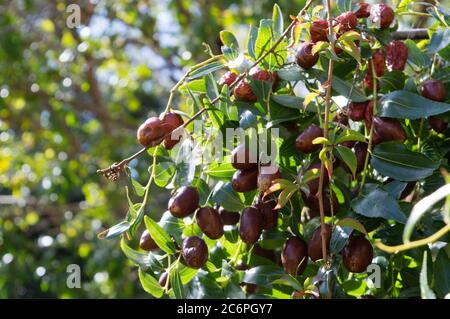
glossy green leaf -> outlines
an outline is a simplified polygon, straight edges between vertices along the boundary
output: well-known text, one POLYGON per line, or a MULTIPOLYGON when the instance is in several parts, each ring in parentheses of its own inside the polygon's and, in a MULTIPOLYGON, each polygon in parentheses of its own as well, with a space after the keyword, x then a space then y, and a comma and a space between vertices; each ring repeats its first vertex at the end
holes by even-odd
POLYGON ((153 270, 162 270, 163 268, 159 260, 159 256, 152 254, 154 253, 148 252, 138 251, 129 247, 123 238, 120 243, 120 247, 128 259, 129 259, 135 264, 142 268, 144 270, 150 267, 153 270))
POLYGON ((144 290, 156 298, 160 298, 164 295, 164 290, 156 279, 150 275, 139 269, 138 273, 139 279, 144 290))
POLYGON ((176 248, 171 238, 170 237, 162 227, 157 224, 154 220, 147 216, 145 216, 144 219, 145 224, 147 229, 151 235, 151 236, 157 245, 164 251, 169 254, 172 254, 176 252, 176 248))
POLYGON ((226 66, 224 62, 225 61, 214 61, 210 63, 197 69, 190 73, 190 76, 186 79, 189 81, 205 76, 222 69, 226 66))
POLYGON ((422 299, 436 299, 436 296, 429 286, 428 284, 427 263, 427 251, 424 251, 423 257, 422 266, 420 274, 420 285, 421 295, 422 299))
POLYGON ((215 162, 210 165, 209 166, 205 173, 212 177, 223 178, 231 178, 236 170, 231 164, 232 163, 217 163, 215 162))
POLYGON ((366 142, 366 140, 365 136, 357 131, 351 130, 345 130, 336 137, 335 144, 338 144, 349 141, 353 141, 366 142))
POLYGON ((181 278, 178 267, 174 267, 171 271, 169 277, 171 286, 173 290, 176 299, 185 299, 186 297, 186 293, 185 288, 181 280, 181 278))
POLYGON ((233 189, 230 182, 226 183, 222 182, 218 182, 214 188, 211 198, 212 201, 225 208, 226 210, 234 212, 240 211, 245 208, 244 204, 241 200, 239 196, 233 189))
POLYGON ((111 239, 117 237, 130 229, 131 225, 128 221, 123 221, 102 232, 98 234, 98 238, 101 239, 111 239))
POLYGON ((416 43, 412 40, 409 39, 405 41, 404 42, 408 48, 408 61, 417 66, 421 68, 426 68, 430 66, 431 64, 431 60, 428 56, 428 55, 423 52, 417 47, 416 43))
POLYGON ((355 153, 349 148, 344 146, 338 145, 334 147, 338 153, 338 157, 349 167, 353 175, 355 175, 357 166, 357 161, 355 153))
POLYGON ((283 16, 280 7, 279 8, 278 4, 274 4, 273 9, 272 21, 273 21, 272 29, 275 37, 277 38, 280 37, 284 30, 284 25, 283 16))
POLYGON ((278 266, 272 265, 265 265, 263 266, 258 266, 245 271, 242 281, 248 283, 265 286, 268 285, 275 280, 279 279, 286 274, 284 270, 278 266))
POLYGON ((443 28, 445 29, 436 30, 433 34, 431 38, 430 42, 428 46, 428 52, 431 53, 435 53, 447 47, 450 43, 450 28, 443 28))

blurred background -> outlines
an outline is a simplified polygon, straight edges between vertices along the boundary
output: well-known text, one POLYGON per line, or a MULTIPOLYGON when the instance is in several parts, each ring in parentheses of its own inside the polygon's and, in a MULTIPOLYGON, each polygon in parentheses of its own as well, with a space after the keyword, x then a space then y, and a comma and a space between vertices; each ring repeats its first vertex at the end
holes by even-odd
MULTIPOLYGON (((137 151, 136 129, 144 119, 161 111, 167 102, 168 92, 181 76, 186 67, 208 58, 202 43, 207 43, 216 54, 220 52, 219 30, 226 29, 232 31, 243 41, 249 24, 256 24, 260 18, 270 18, 274 1, 260 0, 232 1, 192 0, 67 0, 0 0, 0 298, 135 298, 148 297, 139 284, 136 271, 122 254, 117 241, 99 241, 96 234, 123 219, 127 211, 127 201, 123 184, 110 182, 95 173, 97 169, 106 167, 137 151), (66 285, 68 264, 79 264, 82 272, 81 289, 69 289, 66 285), (80 28, 69 28, 66 23, 70 15, 66 8, 73 3, 78 4, 81 10, 80 28)), ((143 184, 147 178, 148 157, 131 162, 131 172, 143 184)), ((168 195, 160 191, 152 193, 152 213, 159 217, 166 208, 168 195)), ((295 15, 304 4, 303 0, 279 0, 286 22, 290 14, 295 15)), ((426 27, 428 22, 426 17, 409 16, 401 19, 402 27, 426 27)), ((414 11, 422 11, 425 7, 417 4, 414 11)))

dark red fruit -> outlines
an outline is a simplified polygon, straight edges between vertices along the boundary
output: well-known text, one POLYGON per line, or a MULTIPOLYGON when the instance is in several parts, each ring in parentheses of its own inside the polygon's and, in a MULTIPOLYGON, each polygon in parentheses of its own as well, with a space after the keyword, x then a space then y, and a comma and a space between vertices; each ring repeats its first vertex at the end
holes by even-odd
POLYGON ((315 65, 319 59, 319 55, 317 53, 315 54, 312 53, 312 48, 313 50, 314 43, 310 42, 304 42, 298 49, 295 56, 297 64, 304 69, 308 69, 315 65))
POLYGON ((184 239, 182 245, 182 252, 183 262, 189 267, 197 269, 202 267, 206 264, 208 257, 208 250, 207 246, 203 240, 199 237, 195 236, 191 236, 184 239))
MULTIPOLYGON (((364 78, 364 82, 368 90, 371 92, 373 91, 373 78, 371 73, 369 72, 367 72, 364 78)), ((380 88, 380 81, 377 81, 377 90, 381 89, 380 88)))
POLYGON ((287 273, 293 275, 293 276, 302 274, 307 266, 307 262, 308 256, 306 243, 300 238, 296 236, 289 238, 285 243, 282 251, 281 258, 282 263, 283 267, 287 273))
POLYGON ((140 240, 139 245, 140 248, 146 251, 151 251, 158 250, 159 248, 156 243, 150 235, 149 231, 145 229, 141 236, 140 240))
MULTIPOLYGON (((165 131, 165 135, 170 134, 174 130, 184 124, 184 122, 182 118, 179 114, 169 112, 164 116, 163 121, 163 123, 165 131)), ((165 148, 170 150, 171 149, 179 142, 181 138, 174 134, 175 139, 171 137, 173 136, 168 136, 164 139, 163 144, 165 148)))
POLYGON ((352 148, 353 148, 356 143, 355 141, 347 141, 340 143, 341 145, 351 149, 352 148))
POLYGON ((445 101, 446 96, 445 87, 443 83, 441 81, 432 79, 424 82, 421 87, 421 95, 427 98, 432 100, 441 102, 445 101))
POLYGON ((352 30, 357 26, 358 20, 357 22, 357 17, 355 13, 351 11, 349 11, 343 13, 336 18, 339 24, 339 32, 342 33, 352 30))
POLYGON ((206 236, 212 239, 219 239, 224 233, 223 228, 223 224, 219 214, 214 208, 210 207, 202 207, 197 211, 196 216, 196 220, 199 227, 206 236))
POLYGON ((252 71, 250 71, 250 75, 254 81, 255 80, 256 80, 268 82, 271 81, 272 83, 272 89, 274 90, 276 87, 278 80, 278 76, 276 72, 271 73, 265 70, 257 69, 252 69, 252 71))
POLYGON ((324 41, 328 42, 328 36, 327 38, 328 28, 328 22, 325 20, 320 19, 322 20, 317 20, 312 22, 309 30, 310 30, 311 41, 313 42, 324 41))
POLYGON ((373 100, 370 100, 368 104, 367 104, 365 109, 364 120, 366 125, 369 130, 372 124, 373 118, 373 100))
POLYGON ((193 187, 188 186, 184 186, 179 188, 169 201, 168 208, 172 215, 179 218, 183 218, 188 216, 195 212, 199 205, 199 194, 197 190, 193 187))
POLYGON ((274 209, 276 207, 276 203, 273 199, 269 201, 263 201, 257 204, 257 207, 262 215, 262 228, 266 230, 276 228, 278 219, 278 210, 274 209))
MULTIPOLYGON (((321 226, 319 226, 314 232, 311 237, 308 243, 308 255, 311 259, 312 261, 316 261, 322 259, 323 259, 322 247, 321 226)), ((327 251, 329 255, 329 252, 330 243, 332 232, 332 227, 326 223, 325 228, 325 234, 327 251)))
POLYGON ((243 242, 250 245, 256 243, 260 236, 262 232, 262 225, 263 221, 262 219, 262 215, 257 208, 253 207, 246 207, 242 212, 240 221, 239 230, 240 236, 243 242))
POLYGON ((255 244, 252 253, 260 257, 265 258, 272 261, 272 262, 276 263, 277 258, 275 253, 274 250, 266 249, 257 244, 255 244))
POLYGON ((357 142, 354 147, 355 157, 356 155, 357 164, 356 173, 359 173, 363 171, 366 157, 367 155, 367 150, 368 144, 363 142, 357 142))
POLYGON ((429 116, 428 121, 430 125, 433 129, 435 131, 438 133, 442 133, 447 129, 448 125, 448 123, 441 119, 436 117, 430 117, 429 116))
MULTIPOLYGON (((313 163, 315 164, 311 164, 306 170, 308 171, 313 169, 317 169, 319 171, 319 175, 314 179, 308 182, 308 186, 310 193, 314 194, 314 195, 318 192, 319 188, 320 172, 321 167, 321 163, 313 163)), ((325 172, 323 180, 323 186, 326 187, 329 185, 329 178, 327 173, 325 172)))
POLYGON ((238 170, 233 174, 232 181, 232 188, 237 192, 248 192, 257 189, 258 171, 258 169, 253 169, 249 170, 238 170))
POLYGON ((314 144, 312 143, 315 138, 324 136, 323 135, 323 130, 319 127, 315 125, 312 125, 309 127, 298 136, 295 142, 295 145, 297 149, 304 153, 311 153, 320 149, 321 149, 322 145, 320 144, 314 144))
POLYGON ((357 3, 358 8, 355 12, 355 14, 357 18, 368 18, 370 15, 370 9, 371 5, 368 3, 357 3))
POLYGON ((406 133, 398 120, 394 118, 380 117, 375 117, 374 122, 375 127, 374 128, 375 132, 379 135, 384 142, 391 141, 398 141, 402 142, 406 140, 406 133))
POLYGON ((164 126, 162 121, 157 117, 151 117, 144 122, 137 130, 137 138, 140 144, 146 147, 151 146, 155 142, 161 139, 165 134, 164 126))
POLYGON ((276 166, 270 165, 272 166, 262 166, 260 172, 258 176, 258 188, 260 192, 265 192, 271 185, 274 180, 282 178, 281 173, 278 167, 276 166))
POLYGON ((396 70, 403 71, 408 58, 408 48, 402 41, 396 40, 389 43, 386 48, 386 62, 388 70, 391 71, 396 70))
POLYGON ((373 258, 373 249, 371 243, 363 236, 352 236, 347 244, 343 250, 342 256, 344 265, 347 270, 354 273, 360 273, 364 272, 371 263, 373 258))
MULTIPOLYGON (((324 215, 327 216, 332 216, 332 209, 335 216, 339 209, 339 204, 337 200, 336 196, 333 191, 332 206, 330 204, 329 193, 328 189, 324 189, 323 193, 324 215)), ((307 207, 309 207, 312 217, 320 216, 320 212, 319 199, 316 194, 310 193, 307 197, 302 191, 302 197, 307 207)))
POLYGON ((233 91, 233 96, 234 94, 235 99, 246 102, 252 103, 257 101, 257 97, 256 96, 253 92, 250 85, 247 81, 243 80, 241 80, 235 87, 233 91))
POLYGON ((367 106, 368 102, 363 102, 359 103, 355 102, 351 102, 349 105, 348 111, 348 115, 351 120, 354 121, 362 121, 364 118, 366 106, 367 106))
POLYGON ((240 218, 240 214, 237 212, 230 212, 226 210, 222 207, 221 206, 218 210, 221 220, 224 225, 234 225, 238 223, 240 218))
POLYGON ((243 170, 256 169, 258 166, 258 160, 256 155, 252 152, 250 152, 249 148, 244 144, 240 144, 232 151, 231 156, 231 162, 233 167, 237 169, 243 170))
POLYGON ((348 116, 342 113, 339 113, 335 115, 332 121, 340 124, 346 126, 349 124, 348 120, 348 116))
MULTIPOLYGON (((384 75, 385 63, 385 56, 383 52, 384 51, 378 50, 373 53, 372 58, 373 64, 375 68, 375 72, 378 78, 384 75)), ((368 69, 368 71, 371 76, 372 74, 372 62, 371 64, 369 60, 368 69)))
MULTIPOLYGON (((159 283, 161 287, 165 287, 168 279, 169 275, 167 271, 166 271, 160 276, 159 281, 159 283)), ((170 289, 170 283, 169 281, 168 289, 170 289)))
POLYGON ((219 85, 225 85, 225 84, 229 86, 237 79, 238 75, 232 71, 227 71, 219 80, 219 85))
POLYGON ((393 9, 389 6, 386 4, 383 3, 379 4, 373 4, 370 9, 370 19, 373 24, 382 29, 389 28, 393 21, 395 15, 393 9))

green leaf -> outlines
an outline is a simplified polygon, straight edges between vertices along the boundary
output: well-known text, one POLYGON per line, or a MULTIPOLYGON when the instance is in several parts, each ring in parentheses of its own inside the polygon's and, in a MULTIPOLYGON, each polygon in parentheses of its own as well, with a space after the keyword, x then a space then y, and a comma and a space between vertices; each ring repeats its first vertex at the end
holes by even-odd
MULTIPOLYGON (((348 82, 336 76, 333 76, 332 83, 332 88, 341 95, 347 98, 349 95, 352 85, 348 82)), ((357 87, 353 87, 352 92, 350 99, 354 102, 364 102, 368 100, 367 96, 357 87)), ((321 81, 326 81, 327 75, 325 72, 313 69, 310 72, 317 77, 321 81)))
POLYGON ((429 286, 428 284, 427 271, 427 251, 424 251, 423 257, 422 266, 420 274, 420 285, 421 295, 422 299, 436 299, 436 296, 429 286))
POLYGON ((232 163, 219 163, 215 162, 210 165, 209 166, 205 173, 212 177, 220 178, 224 178, 228 179, 231 178, 236 170, 231 164, 232 163))
POLYGON ((350 0, 337 0, 336 5, 337 3, 337 7, 340 13, 343 13, 348 11, 352 11, 352 1, 350 0))
POLYGON ((402 71, 394 70, 389 72, 385 72, 382 78, 381 79, 381 92, 386 93, 396 90, 401 90, 404 88, 405 84, 405 79, 406 79, 405 75, 402 71))
POLYGON ((415 181, 423 179, 431 175, 438 167, 440 163, 434 162, 424 155, 420 153, 408 150, 406 146, 397 142, 389 142, 387 143, 382 143, 376 146, 373 151, 371 162, 372 167, 378 171, 382 175, 387 176, 400 181, 415 181))
POLYGON ((404 42, 408 48, 408 61, 417 66, 421 68, 426 68, 430 66, 431 64, 431 60, 426 53, 424 53, 421 49, 417 47, 416 43, 412 40, 409 39, 404 42))
POLYGON ((236 212, 243 210, 245 207, 244 203, 241 200, 239 196, 233 189, 230 182, 226 183, 222 182, 218 182, 214 188, 212 193, 211 200, 224 208, 229 211, 236 212))
MULTIPOLYGON (((272 35, 272 19, 262 19, 258 30, 258 34, 255 45, 255 49, 256 57, 259 58, 272 47, 275 41, 272 35)), ((267 70, 276 66, 281 66, 285 64, 287 53, 286 44, 283 40, 277 47, 275 51, 269 54, 263 59, 262 64, 267 70)))
POLYGON ((268 285, 272 282, 276 280, 281 278, 282 276, 286 274, 284 270, 278 266, 270 265, 263 265, 265 266, 260 266, 252 268, 246 271, 245 272, 242 281, 248 283, 264 286, 268 285))
POLYGON ((338 157, 349 167, 351 171, 353 176, 355 176, 356 172, 357 165, 357 161, 355 153, 349 148, 341 145, 334 146, 338 153, 338 157))
POLYGON ((428 46, 428 53, 432 54, 437 52, 447 47, 450 43, 450 28, 446 28, 435 31, 432 36, 430 42, 428 46))
POLYGON ((280 79, 287 81, 298 81, 303 80, 301 81, 306 81, 306 78, 301 68, 297 65, 290 65, 288 66, 283 68, 279 70, 278 71, 278 75, 280 79))
POLYGON ((272 29, 275 37, 278 38, 281 36, 284 30, 284 25, 283 16, 280 8, 278 4, 274 4, 273 9, 272 21, 273 21, 272 29))
POLYGON ((347 243, 349 239, 349 237, 352 231, 352 227, 342 227, 338 225, 334 228, 330 241, 330 253, 334 254, 338 254, 344 248, 347 243))
POLYGON ((231 32, 227 31, 221 31, 220 34, 220 38, 223 44, 222 48, 222 52, 228 61, 232 61, 236 59, 239 55, 239 47, 238 42, 236 38, 231 32))
POLYGON ((252 25, 249 29, 248 40, 247 48, 248 52, 248 53, 252 58, 256 60, 256 54, 255 49, 256 41, 258 34, 258 28, 252 25))
POLYGON ((219 91, 216 83, 212 75, 210 74, 208 74, 205 78, 206 87, 207 91, 207 95, 210 101, 214 100, 215 99, 219 96, 219 91))
POLYGON ((357 131, 346 129, 348 130, 344 130, 343 132, 339 134, 335 141, 335 144, 338 144, 349 141, 353 141, 366 142, 366 137, 357 131))
POLYGON ((137 195, 139 196, 143 196, 145 192, 145 188, 140 183, 133 179, 131 179, 132 184, 135 190, 137 195))
POLYGON ((403 224, 406 222, 406 218, 397 201, 385 191, 377 187, 373 188, 368 186, 374 186, 369 184, 364 189, 362 194, 351 202, 352 209, 357 213, 366 217, 375 218, 379 217, 388 220, 394 220, 403 224))
POLYGON ((226 66, 224 62, 225 61, 214 61, 197 69, 191 72, 190 75, 187 79, 189 81, 205 76, 222 69, 226 66))
POLYGON ((295 109, 303 109, 303 98, 297 96, 289 95, 272 95, 271 98, 275 102, 287 107, 295 109))
POLYGON ((205 80, 203 79, 198 79, 191 81, 184 84, 180 87, 180 91, 184 94, 186 95, 189 94, 188 89, 193 93, 201 94, 205 94, 206 92, 206 87, 205 80))
POLYGON ((160 248, 164 251, 169 254, 173 254, 176 252, 176 248, 172 240, 163 228, 156 223, 153 219, 145 215, 144 220, 147 229, 151 235, 151 236, 155 242, 158 246, 160 248))
POLYGON ((379 104, 379 115, 384 117, 399 118, 417 119, 436 115, 450 111, 450 104, 434 101, 410 92, 401 90, 403 91, 395 91, 382 97, 379 104))
POLYGON ((171 286, 172 288, 176 299, 185 299, 186 297, 186 292, 182 282, 178 267, 174 267, 170 273, 170 277, 169 275, 171 286))
POLYGON ((174 164, 173 162, 165 161, 166 162, 161 162, 157 163, 155 170, 154 183, 159 187, 166 187, 169 183, 174 173, 174 164))
POLYGON ((197 274, 198 273, 198 269, 190 268, 180 264, 178 266, 179 270, 180 278, 183 285, 185 285, 189 283, 197 274))
POLYGON ((102 232, 98 234, 98 238, 101 239, 111 239, 117 237, 127 231, 128 231, 131 226, 131 225, 128 221, 123 221, 102 232))
POLYGON ((140 267, 144 269, 144 270, 150 267, 153 270, 162 270, 163 268, 157 256, 150 252, 143 252, 135 250, 128 246, 125 240, 123 237, 120 243, 120 247, 128 259, 129 259, 135 264, 140 267))
POLYGON ((353 229, 357 230, 362 233, 366 235, 368 234, 365 228, 361 222, 356 219, 350 217, 346 217, 338 221, 336 224, 342 227, 349 227, 353 229))
POLYGON ((163 288, 162 288, 157 280, 152 276, 148 274, 147 274, 140 269, 139 269, 138 273, 139 279, 144 290, 156 298, 160 298, 163 296, 164 292, 163 288))

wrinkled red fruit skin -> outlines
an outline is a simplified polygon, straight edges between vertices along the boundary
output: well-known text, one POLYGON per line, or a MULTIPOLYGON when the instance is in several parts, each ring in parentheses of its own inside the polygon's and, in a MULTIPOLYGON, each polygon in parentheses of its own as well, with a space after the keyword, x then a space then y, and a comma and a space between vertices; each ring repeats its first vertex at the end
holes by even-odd
MULTIPOLYGON (((367 72, 364 79, 364 82, 368 90, 371 92, 373 91, 373 81, 372 74, 368 72, 367 72)), ((380 88, 380 81, 377 81, 377 90, 381 89, 380 88)))
POLYGON ((386 61, 387 67, 389 71, 397 70, 399 71, 403 71, 408 58, 408 49, 406 45, 402 41, 398 40, 394 40, 387 45, 386 50, 386 61))
POLYGON ((394 19, 395 14, 394 13, 393 9, 389 6, 385 4, 381 3, 382 4, 373 4, 370 9, 370 20, 377 26, 382 29, 389 28, 394 19))
POLYGON ((312 49, 314 45, 314 43, 310 42, 305 42, 299 47, 296 53, 296 63, 301 67, 304 69, 308 69, 315 65, 319 59, 319 55, 317 54, 312 55, 312 49))
POLYGON ((363 171, 366 157, 367 156, 367 152, 368 144, 363 142, 357 142, 354 147, 354 150, 357 161, 357 167, 356 172, 357 174, 363 171))
POLYGON ((357 22, 357 17, 355 13, 351 11, 349 11, 343 13, 337 17, 337 20, 339 24, 339 32, 342 33, 352 30, 357 26, 358 20, 357 22))
POLYGON ((358 8, 355 12, 356 17, 359 18, 368 18, 370 15, 370 9, 371 5, 368 3, 358 3, 358 8))
POLYGON ((308 256, 306 243, 300 238, 296 236, 289 238, 285 243, 282 251, 281 258, 282 263, 283 267, 287 273, 293 275, 293 276, 302 274, 306 268, 308 256))
MULTIPOLYGON (((164 116, 163 121, 163 123, 165 131, 165 135, 169 134, 174 130, 184 124, 182 117, 178 114, 170 112, 169 112, 164 116)), ((164 140, 163 143, 164 147, 169 150, 171 149, 180 141, 181 137, 179 138, 174 138, 174 140, 171 136, 167 136, 164 140)))
POLYGON ((394 141, 404 142, 406 139, 406 133, 398 120, 394 118, 380 117, 375 117, 374 122, 375 127, 374 128, 375 132, 380 136, 383 142, 394 141))
POLYGON ((224 225, 235 225, 239 222, 240 216, 241 215, 237 212, 230 212, 226 210, 222 207, 221 206, 218 210, 221 220, 224 225))
POLYGON ((448 125, 448 123, 441 119, 436 117, 430 117, 429 116, 428 121, 433 130, 437 132, 438 133, 442 133, 447 129, 448 125))
POLYGON ((373 100, 370 100, 367 104, 365 109, 364 118, 365 124, 369 130, 372 124, 373 110, 373 100))
POLYGON ((257 101, 257 97, 256 96, 253 92, 250 85, 247 81, 243 80, 241 80, 235 87, 233 91, 233 94, 236 100, 252 103, 257 101))
POLYGON ((248 147, 244 144, 240 144, 232 151, 231 156, 231 163, 233 167, 237 169, 244 170, 257 169, 258 166, 256 154, 251 153, 248 147))
MULTIPOLYGON (((310 193, 315 194, 317 193, 319 189, 319 185, 320 173, 321 163, 313 163, 315 164, 311 164, 306 170, 318 169, 319 173, 318 177, 317 178, 312 180, 307 183, 310 193)), ((329 178, 327 173, 324 174, 323 183, 323 187, 327 187, 329 184, 329 178)))
POLYGON ((274 91, 278 82, 278 76, 276 72, 271 73, 265 70, 255 69, 257 70, 253 69, 252 70, 250 73, 251 76, 253 80, 265 81, 266 82, 272 81, 272 88, 274 91))
POLYGON ((328 26, 328 22, 325 20, 320 19, 312 22, 310 27, 310 31, 311 41, 313 42, 324 41, 328 42, 327 33, 328 26))
POLYGON ((352 236, 347 244, 344 248, 342 253, 344 266, 349 271, 355 273, 360 273, 364 272, 371 263, 373 258, 373 249, 371 243, 363 236, 352 236))
POLYGON ((258 173, 258 169, 253 169, 249 170, 238 170, 233 174, 232 181, 232 188, 237 192, 248 192, 257 189, 258 173))
POLYGON ((238 75, 235 73, 231 71, 227 71, 219 80, 219 85, 221 85, 221 86, 226 84, 229 86, 237 79, 238 75))
POLYGON ((349 105, 348 111, 348 115, 351 120, 354 121, 362 121, 364 118, 366 106, 369 103, 367 102, 363 102, 359 103, 355 102, 351 102, 349 105))
POLYGON ((188 216, 192 214, 198 208, 200 197, 199 199, 199 194, 197 190, 193 187, 189 186, 184 186, 179 188, 176 192, 171 198, 168 203, 168 208, 172 215, 179 218, 183 218, 188 216))
MULTIPOLYGON (((383 52, 384 51, 378 50, 373 53, 372 58, 375 69, 375 72, 378 78, 384 75, 385 61, 385 56, 383 52)), ((369 63, 368 70, 370 75, 372 75, 372 63, 369 63)))
POLYGON ((436 101, 441 102, 445 101, 446 96, 444 84, 441 81, 432 79, 424 82, 421 87, 421 95, 426 98, 436 101))
POLYGON ((240 221, 239 230, 240 236, 243 242, 250 245, 256 243, 260 236, 262 232, 262 216, 259 211, 256 207, 246 207, 242 212, 240 221))
POLYGON ((269 200, 271 201, 266 201, 258 203, 257 206, 262 216, 262 228, 266 230, 272 229, 276 228, 278 219, 278 210, 275 210, 276 202, 273 200, 269 200))
POLYGON ((162 121, 157 117, 151 117, 146 120, 143 124, 141 124, 137 131, 137 138, 140 144, 146 147, 150 146, 154 142, 162 138, 165 134, 164 126, 162 121))
MULTIPOLYGON (((264 167, 261 167, 261 170, 258 176, 258 188, 260 192, 265 192, 271 185, 274 180, 282 178, 281 173, 278 167, 272 165, 271 168, 272 169, 276 171, 273 173, 265 173, 264 167)), ((270 172, 273 170, 270 170, 266 172, 270 172)))
POLYGON ((159 248, 156 243, 150 235, 149 231, 145 229, 141 236, 140 240, 139 245, 140 248, 146 251, 154 251, 159 249, 159 248))
POLYGON ((311 125, 304 131, 298 136, 295 142, 295 145, 298 150, 304 153, 311 153, 318 150, 322 148, 321 144, 313 144, 312 142, 315 138, 324 136, 323 135, 323 130, 319 127, 315 125, 311 125))
POLYGON ((196 216, 196 220, 199 227, 206 236, 212 239, 219 239, 224 233, 223 228, 223 224, 219 214, 214 208, 210 207, 202 207, 197 211, 196 216))
POLYGON ((182 252, 183 262, 189 267, 196 269, 202 268, 206 264, 208 257, 208 249, 206 243, 199 237, 195 236, 191 236, 184 239, 182 245, 182 252))
MULTIPOLYGON (((311 259, 314 262, 318 260, 323 259, 322 247, 321 226, 319 226, 314 232, 311 237, 308 243, 308 255, 311 259)), ((329 253, 330 242, 332 233, 332 228, 329 224, 325 224, 325 235, 327 252, 329 253)))

